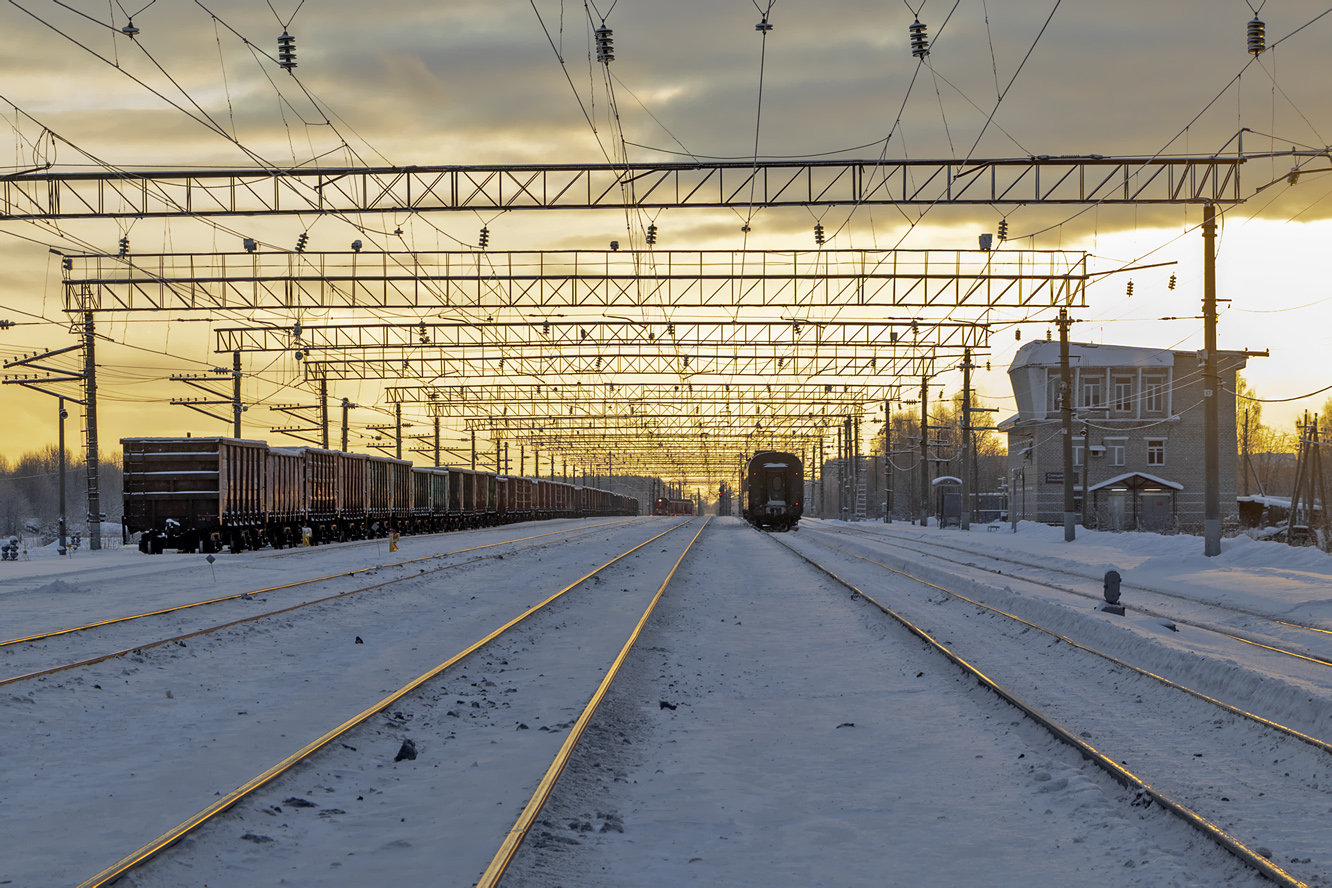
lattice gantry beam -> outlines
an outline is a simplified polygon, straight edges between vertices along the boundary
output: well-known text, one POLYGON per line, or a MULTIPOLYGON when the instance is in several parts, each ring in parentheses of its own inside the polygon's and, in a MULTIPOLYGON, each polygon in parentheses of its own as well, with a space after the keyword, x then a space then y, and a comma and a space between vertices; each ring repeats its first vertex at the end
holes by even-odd
POLYGON ((697 350, 744 352, 760 348, 792 354, 819 353, 873 357, 884 351, 957 346, 983 350, 988 340, 988 325, 964 321, 919 320, 907 318, 872 322, 846 320, 734 321, 719 322, 609 321, 518 323, 501 322, 469 323, 361 324, 228 327, 214 331, 218 353, 242 352, 255 353, 301 351, 304 355, 355 352, 399 359, 442 352, 463 356, 506 357, 532 352, 564 354, 581 351, 597 356, 617 352, 682 354, 697 350))
POLYGON ((390 386, 385 389, 386 400, 392 404, 426 404, 432 411, 438 408, 452 415, 487 410, 491 404, 501 403, 515 410, 543 411, 575 405, 629 406, 642 404, 663 407, 710 405, 790 403, 817 403, 848 410, 865 404, 876 406, 887 400, 901 400, 901 385, 770 383, 753 384, 709 383, 644 384, 607 382, 587 383, 573 382, 565 384, 497 384, 413 386, 390 386))
POLYGON ((447 357, 435 355, 389 358, 349 356, 331 358, 327 356, 305 362, 305 380, 399 379, 408 378, 441 382, 454 379, 499 380, 587 377, 602 378, 632 374, 690 380, 710 376, 736 381, 754 382, 769 379, 827 379, 831 384, 854 376, 860 384, 897 382, 900 377, 935 376, 936 361, 951 363, 963 358, 963 349, 959 346, 911 354, 884 354, 873 349, 842 349, 843 354, 776 354, 771 351, 749 355, 719 354, 700 349, 687 354, 644 353, 640 354, 581 352, 534 357, 508 356, 447 357))
POLYGON ((1085 251, 843 250, 804 251, 604 251, 336 253, 252 253, 73 255, 63 258, 66 311, 377 310, 458 311, 484 315, 507 310, 551 319, 566 311, 774 308, 809 310, 823 308, 880 310, 896 308, 1028 308, 1084 306, 1088 275, 1085 251))
POLYGON ((468 166, 358 167, 323 169, 114 171, 16 174, 0 180, 0 219, 259 215, 317 213, 395 213, 432 211, 711 208, 765 206, 1106 203, 1186 203, 1239 201, 1241 157, 1105 157, 1093 155, 972 160, 856 160, 468 166))
POLYGON ((812 430, 840 423, 847 416, 846 412, 803 410, 797 406, 789 409, 777 409, 764 413, 749 411, 731 413, 647 412, 604 414, 525 416, 504 415, 499 411, 492 415, 467 418, 464 424, 465 430, 503 433, 544 432, 548 433, 594 431, 603 432, 677 434, 717 433, 777 427, 787 430, 812 430))

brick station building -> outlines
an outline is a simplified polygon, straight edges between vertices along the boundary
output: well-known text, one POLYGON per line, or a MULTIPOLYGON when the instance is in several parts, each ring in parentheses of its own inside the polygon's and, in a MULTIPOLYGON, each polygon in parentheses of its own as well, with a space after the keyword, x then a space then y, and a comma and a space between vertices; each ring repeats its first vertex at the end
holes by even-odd
MULTIPOLYGON (((1073 431, 1076 507, 1083 525, 1105 530, 1202 531, 1204 521, 1204 380, 1198 352, 1070 342, 1074 413, 1073 431)), ((1008 437, 1010 507, 1019 519, 1059 525, 1063 522, 1063 461, 1062 457, 1059 342, 1047 340, 1030 342, 1020 348, 1008 370, 1019 412, 998 426, 1008 437)), ((1222 526, 1236 522, 1236 465, 1235 376, 1247 363, 1243 353, 1221 352, 1219 356, 1220 499, 1222 526)))

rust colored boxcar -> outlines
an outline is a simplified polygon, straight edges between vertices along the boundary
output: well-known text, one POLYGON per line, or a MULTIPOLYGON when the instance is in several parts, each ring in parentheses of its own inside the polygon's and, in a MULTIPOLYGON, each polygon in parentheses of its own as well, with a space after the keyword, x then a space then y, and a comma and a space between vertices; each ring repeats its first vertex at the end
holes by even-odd
POLYGON ((266 487, 266 513, 265 536, 268 543, 278 549, 300 542, 300 527, 305 523, 308 503, 307 492, 305 454, 303 448, 269 448, 266 487))
POLYGON ((264 442, 215 437, 211 438, 124 438, 124 521, 126 534, 142 531, 140 550, 160 553, 164 548, 215 551, 225 542, 236 551, 260 543, 265 518, 268 448, 264 442))

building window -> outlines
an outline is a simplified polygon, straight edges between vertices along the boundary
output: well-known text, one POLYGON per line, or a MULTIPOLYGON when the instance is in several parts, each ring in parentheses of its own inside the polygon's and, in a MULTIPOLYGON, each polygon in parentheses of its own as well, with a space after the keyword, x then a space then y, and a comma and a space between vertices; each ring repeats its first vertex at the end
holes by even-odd
POLYGON ((1113 383, 1113 408, 1116 412, 1127 413, 1133 411, 1133 377, 1115 377, 1113 383))
POLYGON ((1162 413, 1166 411, 1166 377, 1159 375, 1148 375, 1143 377, 1143 408, 1145 412, 1162 413))
POLYGON ((1084 463, 1084 446, 1075 444, 1072 449, 1073 451, 1073 466, 1082 466, 1084 463))
POLYGON ((1083 379, 1082 386, 1083 397, 1081 406, 1085 408, 1098 408, 1102 406, 1101 396, 1102 382, 1100 379, 1083 379))
POLYGON ((1106 440, 1107 453, 1109 460, 1109 465, 1119 467, 1125 466, 1126 443, 1126 439, 1106 440))
POLYGON ((1150 466, 1162 466, 1165 462, 1165 448, 1166 440, 1160 438, 1146 439, 1147 451, 1147 464, 1150 466))

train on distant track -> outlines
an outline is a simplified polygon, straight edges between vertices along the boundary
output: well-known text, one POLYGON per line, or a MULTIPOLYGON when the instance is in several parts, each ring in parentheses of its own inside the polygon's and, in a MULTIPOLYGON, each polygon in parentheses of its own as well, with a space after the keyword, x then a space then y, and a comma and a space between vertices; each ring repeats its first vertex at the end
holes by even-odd
POLYGON ((653 516, 691 516, 695 514, 695 503, 691 500, 672 500, 663 497, 656 500, 652 512, 653 516))
POLYGON ((464 468, 414 467, 410 461, 308 447, 270 447, 266 442, 222 437, 123 438, 124 542, 138 532, 140 551, 158 555, 165 549, 205 553, 310 544, 388 536, 391 530, 402 534, 425 533, 543 519, 639 515, 637 498, 561 481, 510 476, 464 468))
POLYGON ((747 465, 745 480, 742 491, 742 516, 755 528, 779 531, 795 530, 803 513, 804 478, 802 461, 794 454, 775 451, 760 451, 752 456, 747 465))

